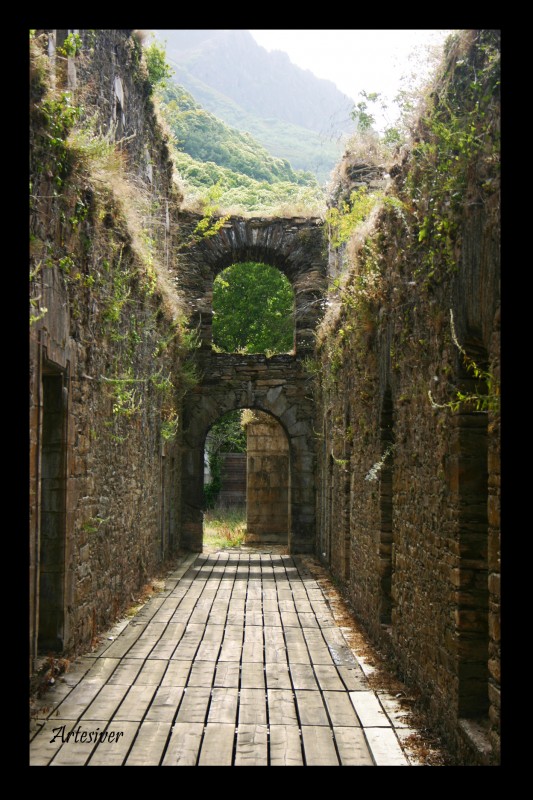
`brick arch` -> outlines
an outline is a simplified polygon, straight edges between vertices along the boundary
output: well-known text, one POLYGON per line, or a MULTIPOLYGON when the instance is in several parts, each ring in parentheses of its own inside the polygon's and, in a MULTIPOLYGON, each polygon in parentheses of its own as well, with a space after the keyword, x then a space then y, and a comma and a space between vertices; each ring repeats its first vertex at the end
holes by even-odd
POLYGON ((295 294, 295 337, 297 353, 310 353, 314 344, 314 333, 321 311, 326 282, 327 255, 321 220, 297 218, 252 218, 230 217, 215 234, 195 240, 193 230, 201 217, 190 214, 182 220, 184 244, 175 281, 180 295, 184 300, 190 315, 190 325, 197 330, 203 347, 210 347, 212 340, 212 303, 213 281, 222 270, 235 263, 249 261, 264 263, 279 269, 290 281, 295 294))

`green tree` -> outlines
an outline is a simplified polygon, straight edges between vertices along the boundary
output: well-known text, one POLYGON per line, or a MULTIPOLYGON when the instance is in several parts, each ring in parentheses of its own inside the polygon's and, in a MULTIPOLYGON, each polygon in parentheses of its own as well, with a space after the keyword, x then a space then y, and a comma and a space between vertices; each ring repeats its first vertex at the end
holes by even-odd
POLYGON ((215 345, 225 352, 267 353, 267 354, 287 352, 293 350, 294 324, 294 295, 289 281, 279 270, 262 263, 245 262, 232 265, 223 271, 215 280, 213 291, 213 340, 215 345))
POLYGON ((162 88, 166 85, 167 80, 172 77, 174 71, 167 61, 165 48, 155 41, 151 41, 153 42, 144 48, 144 52, 150 85, 154 88, 158 86, 162 88))

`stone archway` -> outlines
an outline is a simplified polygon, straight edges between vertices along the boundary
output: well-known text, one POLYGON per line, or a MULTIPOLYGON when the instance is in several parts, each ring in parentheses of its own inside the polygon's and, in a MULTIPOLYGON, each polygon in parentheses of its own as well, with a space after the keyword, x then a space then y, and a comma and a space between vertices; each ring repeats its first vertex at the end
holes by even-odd
POLYGON ((190 325, 198 332, 200 344, 196 357, 200 381, 184 398, 182 452, 182 546, 199 552, 202 548, 203 471, 204 445, 207 431, 223 413, 242 408, 256 409, 271 414, 282 426, 287 436, 290 456, 290 515, 289 552, 313 552, 315 548, 314 403, 310 375, 305 368, 305 357, 313 352, 316 326, 320 317, 326 281, 327 256, 321 220, 296 218, 265 218, 247 219, 232 217, 214 234, 196 241, 193 234, 199 217, 191 215, 180 222, 188 243, 182 249, 176 280, 177 289, 191 310, 190 325), (271 356, 215 353, 212 349, 212 292, 214 277, 227 266, 242 261, 266 263, 277 268, 290 280, 295 296, 295 353, 271 356))
POLYGON ((197 551, 202 550, 202 529, 204 444, 208 430, 218 418, 227 412, 242 408, 256 409, 271 414, 283 427, 289 443, 291 472, 289 549, 293 552, 313 552, 315 540, 313 403, 309 383, 311 379, 300 360, 292 356, 280 355, 269 358, 261 355, 247 356, 210 353, 200 354, 199 359, 204 378, 186 397, 184 403, 184 416, 182 482, 182 546, 197 551))

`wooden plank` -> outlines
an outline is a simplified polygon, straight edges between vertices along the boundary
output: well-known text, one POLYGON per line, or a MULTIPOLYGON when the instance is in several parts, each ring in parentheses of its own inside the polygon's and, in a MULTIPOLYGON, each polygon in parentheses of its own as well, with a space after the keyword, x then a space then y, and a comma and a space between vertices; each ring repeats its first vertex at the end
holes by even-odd
POLYGON ((300 721, 302 726, 329 726, 329 722, 325 707, 320 693, 315 691, 295 690, 297 704, 300 721))
POLYGON ((293 628, 300 629, 300 623, 298 615, 295 611, 288 611, 280 610, 280 614, 282 622, 283 628, 293 628))
POLYGON ((134 625, 130 623, 130 624, 111 645, 110 647, 106 649, 105 656, 107 657, 120 659, 125 656, 141 635, 143 633, 145 626, 140 624, 134 625))
POLYGON ((164 661, 149 658, 144 664, 135 681, 135 685, 158 686, 160 683, 167 667, 167 663, 164 661))
POLYGON ((261 625, 252 625, 246 624, 244 631, 244 638, 245 644, 253 642, 263 644, 263 626, 261 621, 261 625))
POLYGON ((232 762, 235 733, 235 726, 228 724, 211 724, 206 726, 203 740, 200 751, 199 766, 231 766, 232 762))
POLYGON ((166 722, 172 722, 175 716, 184 692, 184 687, 164 686, 160 686, 157 691, 148 710, 146 717, 147 720, 166 722))
POLYGON ((176 723, 172 728, 172 733, 161 766, 195 766, 197 762, 198 756, 203 735, 204 726, 200 723, 176 723))
POLYGON ((215 687, 239 687, 240 677, 240 664, 237 662, 219 662, 216 667, 216 670, 214 684, 215 687))
POLYGON ((264 611, 263 618, 264 616, 264 625, 270 627, 281 627, 282 623, 281 616, 277 609, 272 611, 264 611))
POLYGON ((215 723, 226 723, 235 725, 237 713, 237 708, 239 700, 239 693, 237 688, 223 688, 221 687, 212 689, 211 702, 207 722, 208 724, 215 723))
POLYGON ((171 724, 158 721, 151 721, 145 720, 140 727, 132 748, 125 761, 125 766, 159 766, 171 729, 171 724))
POLYGON ((348 727, 360 727, 360 723, 348 693, 344 691, 324 691, 323 695, 331 721, 333 726, 348 727))
POLYGON ((167 669, 161 683, 162 686, 169 686, 182 687, 186 686, 191 666, 190 662, 182 661, 171 661, 168 665, 167 669))
POLYGON ((363 727, 390 727, 390 723, 373 691, 350 691, 349 696, 363 727))
POLYGON ((338 766, 339 762, 332 736, 331 728, 327 727, 306 725, 301 728, 306 766, 338 766))
POLYGON ((300 623, 302 628, 311 628, 315 629, 319 627, 317 619, 313 611, 309 613, 303 613, 299 610, 297 611, 300 623))
POLYGON ((242 639, 230 639, 224 638, 218 660, 219 662, 223 662, 227 661, 232 662, 240 662, 242 653, 242 639))
POLYGON ((117 684, 107 684, 102 689, 98 695, 81 717, 81 722, 86 722, 90 720, 97 720, 106 721, 111 718, 129 689, 129 685, 117 684))
POLYGON ((347 690, 351 691, 358 690, 363 690, 368 688, 368 682, 364 674, 359 665, 351 666, 338 665, 337 668, 339 674, 347 690))
POLYGON ((292 689, 290 674, 287 664, 267 662, 265 666, 266 684, 269 689, 292 689))
POLYGON ((289 663, 291 665, 311 665, 311 660, 306 645, 299 642, 287 642, 287 651, 289 663))
POLYGON ((248 662, 263 663, 264 652, 263 647, 263 643, 258 641, 245 641, 242 650, 242 662, 248 662))
POLYGON ((374 760, 377 766, 409 766, 409 762, 402 749, 392 728, 381 728, 365 727, 365 735, 374 760))
POLYGON ((221 647, 221 643, 217 641, 209 641, 204 638, 199 647, 195 656, 195 661, 207 661, 216 663, 221 647))
POLYGON ((122 661, 109 679, 107 684, 115 684, 132 685, 136 677, 143 665, 142 661, 135 659, 129 659, 127 658, 122 661))
POLYGON ((168 624, 167 628, 164 634, 154 647, 150 654, 151 659, 159 658, 164 659, 170 659, 172 656, 186 629, 185 624, 172 622, 168 624))
POLYGON ((263 668, 263 664, 248 662, 241 665, 241 688, 256 688, 265 689, 265 681, 263 668))
POLYGON ((89 726, 81 726, 80 723, 76 723, 66 730, 66 735, 72 730, 72 735, 69 740, 65 742, 57 753, 48 764, 51 766, 84 766, 87 762, 92 751, 95 747, 95 743, 91 741, 80 742, 79 738, 82 732, 87 732, 93 729, 95 733, 99 733, 98 726, 93 727, 89 726), (75 740, 76 732, 78 732, 78 741, 75 740))
POLYGON ((121 766, 123 763, 139 727, 137 722, 123 722, 119 727, 115 728, 110 727, 109 730, 113 730, 116 735, 113 741, 108 738, 104 741, 100 742, 89 759, 88 766, 121 766))
POLYGON ((215 669, 216 665, 216 661, 199 661, 195 660, 191 671, 187 685, 189 687, 211 687, 213 683, 215 669))
POLYGON ((124 720, 131 721, 138 721, 142 720, 149 705, 156 691, 156 687, 152 685, 133 685, 129 690, 122 704, 114 715, 113 722, 124 720))
POLYGON ((193 687, 186 689, 181 703, 176 721, 179 722, 199 722, 204 723, 210 698, 210 688, 193 687))
POLYGON ((318 691, 318 685, 312 668, 310 664, 293 664, 291 663, 289 667, 294 689, 307 690, 314 690, 318 691))
POLYGON ((363 731, 357 727, 340 727, 334 726, 334 737, 336 742, 341 764, 344 766, 373 766, 374 763, 367 744, 363 731))
POLYGON ((316 664, 313 660, 315 674, 319 685, 322 690, 345 692, 345 688, 336 667, 322 664, 316 664))
POLYGON ((409 713, 407 709, 403 707, 398 699, 383 692, 377 692, 379 700, 394 728, 410 728, 407 720, 409 713))
POLYGON ((71 730, 76 728, 77 724, 70 719, 60 718, 55 718, 44 721, 39 724, 39 731, 30 744, 29 763, 30 766, 47 766, 57 753, 63 744, 63 737, 67 735, 71 730))
POLYGON ((298 721, 295 698, 291 689, 268 689, 267 693, 268 703, 268 717, 270 725, 282 725, 280 726, 294 725, 298 728, 298 721))
POLYGON ((300 736, 298 728, 293 726, 274 725, 270 724, 270 741, 269 745, 271 766, 303 766, 303 757, 300 736))
POLYGON ((235 766, 268 766, 267 725, 239 724, 237 739, 235 759, 235 766))
POLYGON ((261 610, 257 610, 246 614, 246 626, 258 627, 262 627, 263 623, 263 616, 261 610))
POLYGON ((323 633, 332 657, 335 664, 347 666, 356 666, 357 662, 354 655, 348 646, 341 632, 338 628, 324 628, 323 633))
POLYGON ((328 646, 323 642, 319 644, 308 644, 309 655, 311 662, 314 666, 327 666, 335 670, 334 662, 330 653, 328 646))
POLYGON ((107 682, 109 678, 113 675, 120 662, 118 657, 98 657, 85 675, 84 680, 91 681, 96 679, 100 680, 102 684, 107 682))
POLYGON ((266 702, 266 698, 264 689, 245 688, 241 688, 239 702, 238 723, 240 728, 240 724, 266 725, 267 721, 266 702))
POLYGON ((79 719, 86 709, 91 703, 102 688, 105 682, 101 677, 96 678, 86 678, 74 688, 64 701, 60 705, 58 711, 57 716, 65 719, 79 719))

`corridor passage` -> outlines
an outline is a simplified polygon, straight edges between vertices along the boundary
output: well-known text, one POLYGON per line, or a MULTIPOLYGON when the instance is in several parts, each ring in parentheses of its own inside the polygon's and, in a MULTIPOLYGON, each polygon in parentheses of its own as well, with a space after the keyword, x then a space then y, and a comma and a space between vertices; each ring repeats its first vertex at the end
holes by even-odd
POLYGON ((42 698, 39 716, 31 720, 30 765, 295 766, 382 766, 411 765, 399 742, 409 732, 391 698, 370 690, 365 674, 336 623, 322 589, 299 557, 268 552, 226 551, 188 555, 166 581, 166 589, 151 599, 133 619, 120 622, 97 651, 79 658, 42 698))

